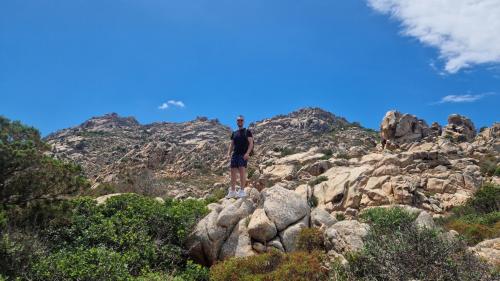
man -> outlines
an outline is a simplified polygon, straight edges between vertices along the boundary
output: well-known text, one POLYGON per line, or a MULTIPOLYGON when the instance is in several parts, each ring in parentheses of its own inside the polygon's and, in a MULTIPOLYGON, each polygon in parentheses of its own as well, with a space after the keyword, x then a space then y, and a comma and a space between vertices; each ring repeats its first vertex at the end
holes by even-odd
POLYGON ((231 136, 231 143, 228 152, 228 156, 231 160, 230 164, 231 172, 231 186, 226 198, 246 197, 244 189, 246 185, 246 172, 247 162, 250 156, 250 153, 253 148, 253 137, 251 131, 245 128, 244 127, 244 117, 240 115, 237 118, 237 122, 238 130, 234 131, 231 136), (237 172, 239 172, 241 186, 237 191, 236 188, 237 172))

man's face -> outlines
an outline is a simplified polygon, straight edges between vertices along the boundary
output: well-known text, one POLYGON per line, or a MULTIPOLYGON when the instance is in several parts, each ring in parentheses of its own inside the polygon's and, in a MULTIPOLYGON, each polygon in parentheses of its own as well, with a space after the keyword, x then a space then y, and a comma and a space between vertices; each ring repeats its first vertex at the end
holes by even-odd
POLYGON ((238 118, 237 121, 238 128, 239 127, 243 127, 244 121, 242 118, 238 118))

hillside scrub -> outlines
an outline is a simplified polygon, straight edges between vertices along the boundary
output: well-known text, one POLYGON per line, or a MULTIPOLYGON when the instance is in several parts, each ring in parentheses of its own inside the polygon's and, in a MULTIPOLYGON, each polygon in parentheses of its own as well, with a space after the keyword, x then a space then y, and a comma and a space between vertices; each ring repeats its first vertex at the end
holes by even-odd
POLYGON ((293 281, 314 281, 327 280, 329 274, 322 265, 324 254, 320 252, 315 251, 311 253, 303 252, 296 252, 285 254, 273 249, 271 252, 259 255, 242 258, 232 258, 215 264, 210 270, 210 280, 217 281, 241 281, 245 280, 258 281, 284 280, 293 281))
POLYGON ((89 189, 89 184, 80 167, 46 156, 48 147, 41 139, 38 130, 0 116, 0 279, 12 280, 205 280, 209 279, 207 269, 189 262, 184 243, 195 224, 207 213, 206 202, 195 200, 181 200, 166 199, 164 203, 138 194, 126 194, 109 198, 105 203, 99 205, 92 197, 78 197, 89 189))
POLYGON ((372 225, 365 240, 363 249, 359 252, 348 255, 349 269, 355 280, 470 280, 492 280, 490 268, 470 252, 466 244, 462 240, 446 238, 440 230, 417 227, 414 221, 416 216, 400 208, 374 208, 361 213, 361 219, 372 225))
POLYGON ((84 178, 82 169, 79 166, 54 159, 45 155, 49 148, 41 139, 39 131, 34 128, 26 126, 17 121, 12 121, 1 116, 0 117, 0 204, 4 205, 25 205, 31 202, 40 201, 58 200, 70 195, 75 195, 89 187, 88 181, 84 178))
POLYGON ((485 184, 476 192, 474 196, 469 199, 464 206, 456 207, 452 209, 452 215, 440 221, 446 229, 452 229, 458 232, 462 235, 469 245, 473 245, 486 239, 500 237, 500 185, 489 184, 485 184))
POLYGON ((5 233, 2 237, 2 274, 12 277, 22 277, 33 280, 103 280, 103 276, 108 280, 128 280, 151 272, 160 274, 181 274, 187 267, 187 256, 183 243, 194 225, 206 212, 205 203, 196 200, 176 201, 171 199, 162 204, 153 199, 133 194, 126 194, 109 198, 105 204, 99 205, 91 198, 77 198, 65 203, 71 207, 61 207, 60 216, 47 219, 45 227, 39 226, 38 231, 25 232, 20 239, 21 228, 16 232, 5 233), (21 262, 27 266, 19 267, 21 262), (101 267, 102 263, 110 266, 101 267))

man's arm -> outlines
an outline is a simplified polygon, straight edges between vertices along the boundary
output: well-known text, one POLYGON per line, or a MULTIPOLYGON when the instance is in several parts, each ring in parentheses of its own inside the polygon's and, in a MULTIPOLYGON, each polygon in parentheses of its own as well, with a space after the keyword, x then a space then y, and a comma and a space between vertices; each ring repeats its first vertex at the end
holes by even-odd
POLYGON ((249 157, 249 155, 252 150, 254 144, 253 143, 253 137, 248 137, 248 139, 249 145, 247 151, 244 156, 244 158, 246 161, 249 157))

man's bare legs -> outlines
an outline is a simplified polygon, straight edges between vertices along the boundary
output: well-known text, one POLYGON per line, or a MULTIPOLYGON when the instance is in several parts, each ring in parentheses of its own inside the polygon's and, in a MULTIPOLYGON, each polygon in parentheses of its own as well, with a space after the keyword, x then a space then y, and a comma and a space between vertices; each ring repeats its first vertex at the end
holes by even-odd
POLYGON ((240 179, 241 188, 244 189, 246 186, 246 176, 247 178, 246 171, 246 167, 239 167, 239 171, 240 179))
POLYGON ((238 168, 231 168, 231 190, 234 191, 236 190, 236 184, 237 178, 238 168))

